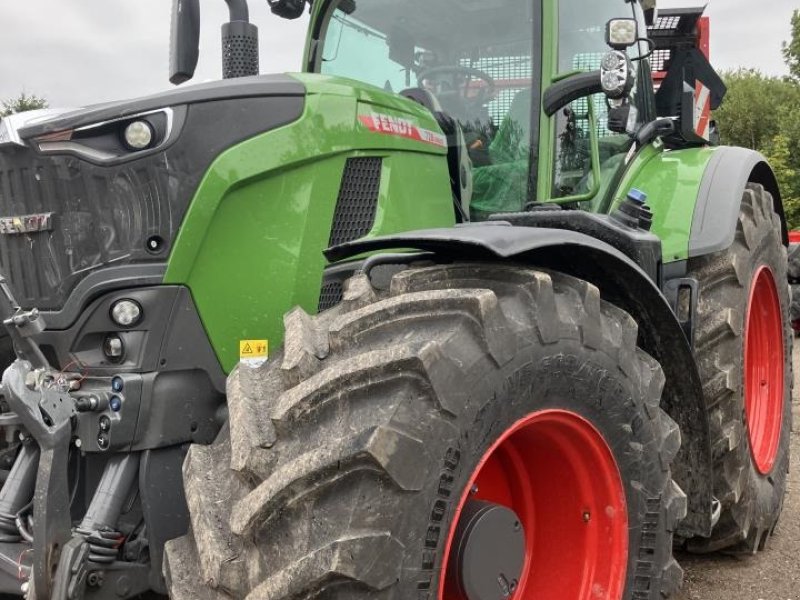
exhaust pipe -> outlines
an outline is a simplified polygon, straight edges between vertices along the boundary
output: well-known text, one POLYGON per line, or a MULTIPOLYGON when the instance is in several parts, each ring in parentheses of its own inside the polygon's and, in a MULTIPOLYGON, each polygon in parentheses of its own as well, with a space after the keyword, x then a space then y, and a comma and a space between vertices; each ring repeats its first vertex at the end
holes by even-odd
POLYGON ((249 22, 249 12, 246 0, 225 0, 229 7, 230 21, 222 26, 222 50, 223 78, 225 79, 259 75, 259 55, 258 28, 249 22))
MULTIPOLYGON (((259 59, 258 28, 249 22, 249 8, 246 0, 225 0, 229 9, 230 21, 222 26, 222 48, 223 78, 227 79, 239 77, 259 75, 259 59)), ((173 0, 170 47, 170 81, 176 85, 186 82, 194 76, 199 56, 200 26, 200 11, 199 0, 173 0)))

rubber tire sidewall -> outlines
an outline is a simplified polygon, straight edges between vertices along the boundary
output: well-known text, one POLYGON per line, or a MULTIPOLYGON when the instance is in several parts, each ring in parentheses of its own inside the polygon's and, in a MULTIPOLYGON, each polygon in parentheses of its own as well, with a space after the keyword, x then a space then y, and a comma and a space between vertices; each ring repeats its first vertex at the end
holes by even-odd
POLYGON ((412 511, 408 519, 419 520, 416 528, 424 542, 420 549, 409 548, 406 557, 409 570, 415 564, 420 566, 413 590, 402 584, 398 598, 416 597, 434 600, 438 598, 438 582, 448 529, 453 526, 453 514, 481 458, 501 435, 518 421, 532 413, 550 409, 569 411, 583 417, 597 429, 611 449, 625 490, 630 534, 625 592, 623 598, 627 600, 649 588, 653 595, 637 595, 636 598, 661 598, 654 569, 667 563, 671 555, 671 532, 666 531, 665 520, 661 513, 663 491, 669 484, 669 470, 663 469, 659 454, 651 449, 660 447, 660 432, 654 427, 640 400, 641 392, 631 380, 621 375, 619 364, 603 352, 589 350, 576 341, 562 341, 552 346, 529 347, 493 376, 482 371, 465 384, 467 389, 483 390, 469 399, 473 410, 464 410, 465 415, 474 414, 473 419, 459 422, 460 436, 430 449, 439 455, 442 466, 440 477, 432 479, 420 495, 429 508, 418 513, 412 511), (637 558, 644 546, 658 554, 640 562, 637 558), (448 504, 447 518, 443 521, 438 518, 442 500, 448 504), (423 589, 430 589, 430 595, 411 596, 423 589), (447 493, 440 493, 442 481, 448 482, 447 493), (452 465, 457 455, 457 466, 452 465))

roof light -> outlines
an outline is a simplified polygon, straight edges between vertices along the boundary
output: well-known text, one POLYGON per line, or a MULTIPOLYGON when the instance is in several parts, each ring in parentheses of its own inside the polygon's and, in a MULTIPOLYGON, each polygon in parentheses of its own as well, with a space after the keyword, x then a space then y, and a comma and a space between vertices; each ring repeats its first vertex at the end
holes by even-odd
POLYGON ((638 38, 638 27, 635 19, 627 18, 611 19, 607 24, 606 39, 609 46, 616 50, 622 50, 634 45, 638 38))

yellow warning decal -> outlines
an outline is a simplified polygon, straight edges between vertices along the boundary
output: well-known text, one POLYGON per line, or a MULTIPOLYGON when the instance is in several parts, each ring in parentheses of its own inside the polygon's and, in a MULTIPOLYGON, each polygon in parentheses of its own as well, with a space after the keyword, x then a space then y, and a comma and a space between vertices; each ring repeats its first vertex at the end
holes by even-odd
POLYGON ((240 340, 240 359, 266 359, 268 356, 268 340, 240 340))

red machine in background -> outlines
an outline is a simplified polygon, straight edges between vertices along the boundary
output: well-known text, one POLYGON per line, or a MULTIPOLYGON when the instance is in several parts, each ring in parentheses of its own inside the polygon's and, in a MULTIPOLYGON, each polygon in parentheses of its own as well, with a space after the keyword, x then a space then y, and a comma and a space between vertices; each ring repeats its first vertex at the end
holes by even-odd
POLYGON ((673 55, 679 50, 690 48, 698 48, 710 61, 710 18, 703 15, 706 6, 688 8, 659 9, 658 16, 654 25, 648 28, 650 39, 655 42, 654 52, 650 59, 654 83, 656 90, 666 77, 673 55))

